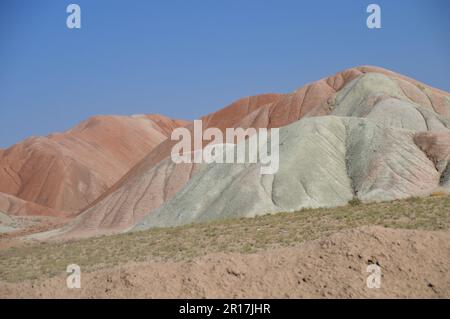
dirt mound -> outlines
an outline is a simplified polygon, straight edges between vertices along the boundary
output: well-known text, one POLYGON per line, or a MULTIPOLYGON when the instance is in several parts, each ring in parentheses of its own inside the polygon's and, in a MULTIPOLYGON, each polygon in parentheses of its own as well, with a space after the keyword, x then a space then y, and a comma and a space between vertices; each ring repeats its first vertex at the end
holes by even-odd
POLYGON ((28 215, 41 216, 69 216, 71 213, 61 211, 57 211, 50 208, 39 205, 31 202, 25 201, 21 199, 11 195, 0 193, 0 211, 6 212, 10 215, 24 216, 28 215))
POLYGON ((172 262, 153 261, 121 265, 108 270, 100 270, 89 273, 82 273, 81 282, 82 288, 70 290, 66 288, 66 276, 61 276, 50 279, 16 284, 1 283, 0 288, 0 298, 268 298, 450 298, 450 277, 448 276, 450 255, 450 231, 398 230, 372 226, 339 232, 327 237, 288 248, 276 248, 252 254, 222 253, 208 255, 188 261, 172 262), (366 282, 368 277, 367 266, 375 263, 381 267, 381 288, 368 289, 366 282))
POLYGON ((157 145, 167 138, 173 128, 188 124, 183 121, 175 121, 159 115, 139 115, 130 117, 122 116, 99 116, 93 117, 64 133, 53 134, 47 137, 33 137, 7 149, 0 150, 0 192, 16 196, 21 199, 60 211, 76 212, 92 202, 112 185, 135 164, 157 145))

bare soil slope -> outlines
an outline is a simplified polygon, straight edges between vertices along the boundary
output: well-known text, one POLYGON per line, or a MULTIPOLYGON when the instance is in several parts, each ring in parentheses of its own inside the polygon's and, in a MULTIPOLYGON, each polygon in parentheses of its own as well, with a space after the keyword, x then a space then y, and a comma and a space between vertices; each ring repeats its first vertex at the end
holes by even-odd
POLYGON ((95 271, 82 276, 82 288, 78 290, 70 290, 66 288, 66 276, 59 276, 48 280, 15 284, 1 284, 0 289, 0 298, 205 298, 405 298, 450 298, 450 278, 448 274, 450 263, 450 231, 397 230, 380 227, 363 227, 336 233, 330 236, 288 248, 279 248, 251 254, 227 253, 211 254, 188 261, 174 262, 156 262, 132 263, 115 267, 111 269, 95 271), (368 275, 366 267, 371 264, 378 264, 382 270, 381 288, 377 289, 368 289, 366 283, 368 275))
POLYGON ((386 203, 360 204, 329 209, 311 209, 293 213, 284 213, 251 218, 232 219, 172 228, 163 228, 103 237, 57 242, 26 244, 7 249, 0 249, 0 298, 27 297, 59 297, 66 298, 91 297, 106 298, 151 297, 155 298, 170 297, 180 298, 199 297, 396 297, 449 297, 450 279, 447 275, 450 270, 450 196, 442 197, 414 198, 386 203), (66 288, 66 266, 77 263, 82 270, 82 289, 74 291, 66 288), (380 289, 366 289, 367 265, 379 264, 383 275, 380 289))
POLYGON ((7 149, 0 150, 0 192, 12 195, 24 200, 59 211, 76 212, 92 202, 112 185, 135 164, 157 145, 167 138, 173 128, 186 125, 187 122, 174 120, 158 115, 139 115, 135 116, 97 116, 89 119, 64 133, 53 134, 47 137, 32 137, 7 149))
POLYGON ((29 215, 38 216, 64 216, 69 214, 65 212, 59 211, 33 203, 33 202, 26 201, 16 197, 8 194, 0 193, 0 211, 6 212, 10 215, 25 216, 29 215))

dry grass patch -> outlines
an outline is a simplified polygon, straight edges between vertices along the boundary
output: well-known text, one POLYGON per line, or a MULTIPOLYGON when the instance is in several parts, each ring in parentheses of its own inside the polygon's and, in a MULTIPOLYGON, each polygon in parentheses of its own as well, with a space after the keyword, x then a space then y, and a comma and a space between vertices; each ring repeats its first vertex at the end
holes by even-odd
POLYGON ((274 247, 295 245, 302 242, 312 240, 342 230, 367 225, 378 225, 394 228, 437 230, 450 228, 450 196, 443 197, 411 198, 406 200, 383 203, 364 204, 360 203, 332 209, 307 209, 294 213, 282 213, 253 218, 232 219, 170 228, 153 229, 144 231, 72 241, 29 244, 0 251, 0 280, 11 282, 54 276, 64 272, 68 264, 79 264, 84 272, 134 261, 143 261, 151 259, 164 260, 188 260, 200 255, 218 252, 235 252, 250 253, 274 247))

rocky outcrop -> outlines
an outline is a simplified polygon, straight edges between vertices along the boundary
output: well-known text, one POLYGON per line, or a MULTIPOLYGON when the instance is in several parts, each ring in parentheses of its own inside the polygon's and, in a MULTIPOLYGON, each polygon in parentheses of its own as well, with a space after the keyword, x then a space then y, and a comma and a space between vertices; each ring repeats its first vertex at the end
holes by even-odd
POLYGON ((433 162, 435 164, 436 168, 441 175, 440 178, 440 185, 449 191, 450 191, 450 132, 420 132, 415 135, 414 140, 417 145, 422 149, 433 162))

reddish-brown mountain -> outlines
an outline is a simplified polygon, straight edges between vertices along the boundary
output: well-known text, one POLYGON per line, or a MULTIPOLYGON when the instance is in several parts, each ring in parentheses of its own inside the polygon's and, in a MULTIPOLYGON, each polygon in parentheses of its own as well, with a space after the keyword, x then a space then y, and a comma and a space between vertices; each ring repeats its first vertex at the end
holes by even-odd
MULTIPOLYGON (((7 149, 0 150, 0 192, 58 211, 73 213, 81 209, 92 202, 112 185, 135 164, 166 138, 175 127, 184 126, 188 122, 175 120, 159 115, 137 115, 133 116, 98 116, 90 118, 64 133, 59 133, 44 137, 32 137, 7 149)), ((26 210, 31 214, 35 213, 40 214, 40 210, 32 211, 26 210)))

